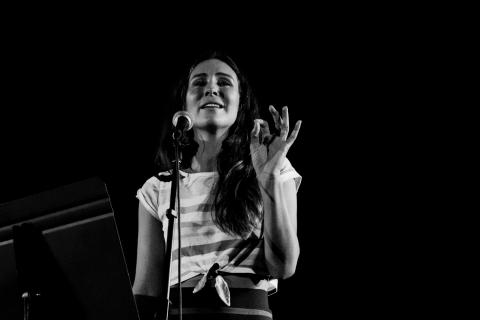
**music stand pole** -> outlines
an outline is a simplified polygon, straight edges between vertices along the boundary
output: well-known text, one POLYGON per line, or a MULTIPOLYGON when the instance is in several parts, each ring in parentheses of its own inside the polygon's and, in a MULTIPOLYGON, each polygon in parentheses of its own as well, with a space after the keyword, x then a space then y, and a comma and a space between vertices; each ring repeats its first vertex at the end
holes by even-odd
POLYGON ((32 256, 32 252, 39 253, 36 249, 38 249, 35 242, 34 243, 35 237, 33 226, 31 223, 25 223, 13 226, 13 239, 17 272, 22 293, 21 297, 23 304, 23 320, 33 320, 41 316, 40 312, 38 299, 40 296, 41 286, 38 279, 39 274, 35 274, 35 271, 42 270, 38 263, 35 263, 35 257, 32 256))

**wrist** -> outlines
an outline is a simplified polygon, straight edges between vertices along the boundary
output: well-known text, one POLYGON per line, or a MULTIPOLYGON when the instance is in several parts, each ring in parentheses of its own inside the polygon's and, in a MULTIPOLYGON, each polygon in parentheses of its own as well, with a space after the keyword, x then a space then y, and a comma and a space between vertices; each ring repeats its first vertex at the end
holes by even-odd
POLYGON ((280 183, 281 179, 280 177, 280 173, 272 172, 262 172, 261 174, 257 176, 257 179, 261 187, 262 187, 266 189, 270 189, 271 187, 276 185, 280 183))

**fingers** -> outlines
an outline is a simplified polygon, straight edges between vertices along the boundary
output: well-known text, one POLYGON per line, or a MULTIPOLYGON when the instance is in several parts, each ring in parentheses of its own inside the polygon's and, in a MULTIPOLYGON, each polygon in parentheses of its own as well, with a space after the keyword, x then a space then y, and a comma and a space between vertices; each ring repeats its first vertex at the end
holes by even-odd
POLYGON ((287 140, 287 145, 288 143, 289 147, 293 144, 297 137, 301 127, 302 121, 300 120, 299 119, 296 123, 294 128, 290 136, 287 140))
POLYGON ((282 115, 283 119, 282 120, 282 124, 280 132, 280 138, 284 141, 286 141, 288 137, 289 129, 289 118, 288 107, 284 106, 282 109, 282 115))
MULTIPOLYGON (((271 112, 276 128, 279 132, 279 138, 284 141, 290 146, 296 139, 298 135, 301 126, 302 120, 297 121, 293 130, 289 137, 289 130, 290 132, 289 123, 289 116, 288 107, 284 106, 282 109, 282 115, 276 110, 274 106, 270 105, 268 110, 271 112)), ((268 126, 268 122, 261 119, 256 119, 256 126, 258 121, 260 127, 258 130, 262 129, 260 134, 265 138, 260 137, 260 144, 266 138, 270 137, 270 131, 268 126)))
POLYGON ((251 131, 252 137, 252 142, 255 143, 259 143, 261 144, 267 142, 271 140, 271 136, 268 122, 262 119, 255 119, 254 122, 254 126, 252 132, 251 131))
POLYGON ((259 142, 260 129, 260 125, 258 121, 257 122, 255 119, 253 128, 251 132, 251 142, 255 144, 258 144, 259 142))
POLYGON ((282 116, 280 116, 279 112, 271 105, 270 104, 269 109, 270 111, 274 120, 276 129, 279 131, 279 135, 282 140, 285 141, 287 140, 289 131, 289 118, 288 107, 286 106, 285 105, 282 109, 282 116))
POLYGON ((273 105, 271 105, 269 106, 269 110, 271 113, 275 124, 275 128, 279 131, 281 130, 282 119, 281 119, 280 115, 276 109, 275 109, 273 105))
POLYGON ((254 125, 252 131, 252 136, 258 137, 260 132, 260 124, 257 120, 259 119, 255 119, 254 121, 254 125))
POLYGON ((270 135, 270 131, 268 122, 264 120, 260 119, 259 119, 254 120, 259 122, 257 123, 260 123, 261 130, 262 134, 262 136, 266 136, 270 135))

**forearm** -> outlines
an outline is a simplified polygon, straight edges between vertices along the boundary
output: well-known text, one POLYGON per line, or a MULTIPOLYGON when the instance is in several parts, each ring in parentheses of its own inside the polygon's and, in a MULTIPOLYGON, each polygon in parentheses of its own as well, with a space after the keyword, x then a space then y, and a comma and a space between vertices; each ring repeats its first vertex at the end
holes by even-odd
POLYGON ((141 205, 139 205, 139 216, 136 269, 133 290, 134 294, 159 297, 162 295, 161 286, 162 277, 164 266, 164 257, 165 247, 161 222, 157 220, 141 205))
POLYGON ((296 191, 294 181, 281 182, 278 175, 261 176, 259 181, 264 207, 264 244, 266 263, 271 274, 276 278, 288 278, 294 274, 299 254, 299 245, 297 236, 296 215, 296 191))

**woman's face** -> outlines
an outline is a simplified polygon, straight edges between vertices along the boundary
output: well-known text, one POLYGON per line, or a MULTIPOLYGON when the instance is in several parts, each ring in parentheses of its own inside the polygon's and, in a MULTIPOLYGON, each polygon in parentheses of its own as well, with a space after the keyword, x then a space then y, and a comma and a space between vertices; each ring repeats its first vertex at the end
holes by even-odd
POLYGON ((237 76, 231 67, 227 64, 217 59, 210 59, 202 62, 195 67, 190 75, 186 97, 186 110, 192 115, 195 127, 199 129, 217 129, 228 128, 235 122, 239 107, 240 96, 237 76))

